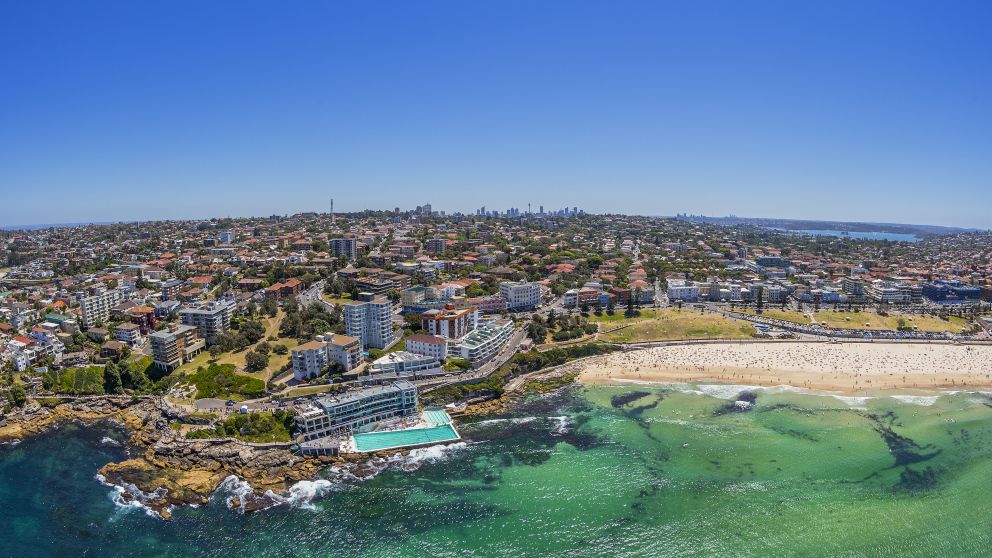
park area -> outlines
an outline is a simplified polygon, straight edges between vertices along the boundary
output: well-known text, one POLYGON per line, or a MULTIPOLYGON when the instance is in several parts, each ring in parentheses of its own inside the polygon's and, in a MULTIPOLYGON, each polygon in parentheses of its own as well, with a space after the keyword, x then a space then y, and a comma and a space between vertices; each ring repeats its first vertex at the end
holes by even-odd
POLYGON ((233 365, 239 374, 243 374, 266 382, 289 363, 291 356, 290 351, 300 343, 293 338, 278 338, 279 334, 279 325, 285 314, 280 308, 276 317, 268 317, 261 320, 265 328, 263 337, 260 341, 241 350, 222 353, 216 358, 212 357, 208 351, 204 351, 185 364, 179 367, 178 372, 191 372, 211 364, 225 365, 226 364, 233 365), (286 354, 269 353, 268 365, 263 369, 256 372, 250 372, 246 370, 246 356, 260 343, 271 338, 277 338, 277 341, 267 341, 271 345, 284 345, 287 349, 286 354))
MULTIPOLYGON (((811 314, 793 310, 766 309, 760 316, 807 325, 812 323, 812 319, 823 326, 831 328, 883 331, 895 331, 902 327, 924 332, 947 332, 958 333, 963 328, 970 331, 972 324, 967 319, 955 316, 951 316, 946 320, 936 316, 922 315, 905 315, 896 313, 885 315, 875 312, 822 310, 811 314)), ((757 315, 753 309, 736 310, 744 314, 757 315)))
POLYGON ((604 331, 622 326, 627 326, 616 331, 600 334, 600 340, 621 343, 691 339, 733 339, 750 338, 756 331, 750 324, 711 313, 702 313, 698 311, 673 309, 643 310, 639 316, 628 318, 621 312, 617 312, 612 316, 591 316, 590 321, 600 321, 600 330, 604 331))

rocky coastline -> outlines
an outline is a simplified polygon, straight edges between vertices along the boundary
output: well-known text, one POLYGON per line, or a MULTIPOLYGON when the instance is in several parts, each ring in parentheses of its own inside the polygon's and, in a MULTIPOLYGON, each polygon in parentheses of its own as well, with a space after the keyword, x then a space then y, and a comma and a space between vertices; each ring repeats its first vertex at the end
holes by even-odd
POLYGON ((32 402, 0 419, 0 443, 15 443, 72 421, 93 424, 103 421, 116 421, 129 432, 127 460, 105 464, 96 474, 103 482, 120 488, 119 501, 123 504, 139 503, 164 519, 169 519, 174 506, 205 505, 226 479, 236 477, 250 487, 227 500, 228 507, 247 513, 279 504, 296 483, 316 479, 323 470, 339 478, 364 478, 375 469, 371 464, 405 453, 400 451, 355 455, 308 457, 297 455, 285 448, 251 444, 233 438, 200 440, 187 439, 170 427, 170 421, 189 418, 166 406, 160 398, 96 397, 73 399, 67 398, 56 404, 42 405, 32 402))
MULTIPOLYGON (((169 425, 174 423, 199 424, 202 419, 165 403, 160 397, 99 396, 89 397, 40 398, 0 418, 0 444, 15 443, 73 421, 90 424, 114 420, 128 432, 128 459, 108 463, 95 472, 102 482, 117 487, 119 503, 126 504, 138 503, 164 519, 169 519, 175 506, 204 505, 232 477, 238 479, 240 490, 226 499, 227 506, 244 513, 278 505, 291 495, 291 488, 298 483, 323 479, 327 481, 369 478, 394 461, 410 455, 410 450, 390 450, 368 454, 310 457, 294 454, 283 444, 252 444, 233 438, 207 439, 188 439, 169 425)), ((471 401, 463 412, 464 417, 499 414, 530 391, 543 391, 542 386, 558 387, 575 379, 578 369, 574 364, 528 374, 498 396, 471 401)))

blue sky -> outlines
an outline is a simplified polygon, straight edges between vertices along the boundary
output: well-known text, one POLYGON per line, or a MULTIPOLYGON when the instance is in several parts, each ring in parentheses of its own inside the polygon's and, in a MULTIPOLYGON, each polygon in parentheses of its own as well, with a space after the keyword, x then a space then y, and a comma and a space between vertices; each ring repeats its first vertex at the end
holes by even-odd
POLYGON ((493 208, 577 205, 591 211, 665 215, 689 213, 905 222, 992 228, 992 50, 990 2, 781 1, 621 2, 544 1, 356 2, 151 1, 57 2, 0 2, 0 224, 10 224, 278 214, 325 209, 332 195, 339 211, 431 204, 437 209, 470 211, 481 205, 493 208))

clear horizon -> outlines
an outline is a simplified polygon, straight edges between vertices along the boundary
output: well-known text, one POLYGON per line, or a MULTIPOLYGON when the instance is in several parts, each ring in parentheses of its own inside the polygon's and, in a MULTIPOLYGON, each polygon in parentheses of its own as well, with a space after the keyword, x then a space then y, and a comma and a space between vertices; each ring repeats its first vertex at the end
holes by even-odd
POLYGON ((992 186, 992 46, 986 34, 992 3, 964 1, 949 7, 923 2, 799 4, 777 1, 701 4, 556 2, 343 4, 307 2, 287 7, 252 1, 68 4, 43 0, 0 7, 0 37, 7 87, 0 89, 0 225, 188 219, 326 211, 333 196, 338 212, 412 207, 429 201, 437 209, 470 213, 483 204, 492 209, 577 206, 593 213, 735 215, 793 219, 919 224, 990 229, 992 214, 981 201, 992 186))

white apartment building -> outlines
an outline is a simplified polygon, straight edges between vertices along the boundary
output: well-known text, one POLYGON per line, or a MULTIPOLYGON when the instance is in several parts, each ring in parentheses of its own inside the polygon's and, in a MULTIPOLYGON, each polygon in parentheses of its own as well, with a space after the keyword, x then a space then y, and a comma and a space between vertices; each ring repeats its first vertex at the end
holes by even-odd
POLYGON ((511 311, 532 309, 541 303, 541 286, 537 283, 523 281, 517 282, 509 281, 499 283, 500 295, 507 300, 507 308, 511 311))
POLYGON ((424 330, 432 335, 436 335, 451 339, 461 338, 477 327, 479 316, 479 310, 476 306, 462 309, 429 310, 422 313, 421 325, 424 330))
POLYGON ((142 344, 142 339, 139 325, 131 323, 124 323, 116 326, 114 330, 114 334, 117 341, 124 343, 132 347, 136 347, 142 344))
POLYGON ((409 352, 435 358, 440 361, 446 360, 448 352, 448 340, 443 337, 435 335, 417 334, 406 337, 405 342, 405 349, 409 352))
POLYGON ((211 301, 204 304, 182 309, 179 313, 182 324, 196 327, 200 338, 205 339, 207 343, 214 344, 219 336, 228 331, 235 306, 234 301, 224 300, 211 301))
POLYGON ((345 371, 349 371, 359 366, 362 360, 361 345, 357 338, 345 335, 336 335, 329 333, 319 337, 314 341, 298 346, 291 351, 291 360, 294 372, 294 377, 298 380, 308 379, 319 375, 329 362, 339 362, 345 371))
POLYGON ((507 319, 492 319, 482 323, 473 331, 464 337, 449 343, 448 356, 465 359, 471 362, 476 366, 487 361, 498 353, 511 337, 514 330, 514 325, 512 321, 507 319))
POLYGON ((683 280, 673 279, 668 281, 668 286, 667 293, 669 300, 674 301, 682 300, 680 301, 694 302, 699 300, 700 290, 698 286, 688 284, 683 280))
POLYGON ((404 379, 408 380, 443 375, 443 370, 440 360, 430 356, 421 355, 406 351, 398 351, 387 354, 371 363, 366 380, 397 380, 404 379))
POLYGON ((911 302, 912 298, 911 290, 908 286, 877 280, 866 287, 865 292, 869 299, 876 303, 893 304, 907 304, 911 302))
POLYGON ((393 321, 392 304, 384 297, 378 296, 365 300, 359 300, 350 302, 344 305, 343 314, 346 334, 359 339, 363 347, 383 349, 389 346, 393 340, 392 319, 393 321))
POLYGON ((110 316, 111 309, 122 302, 125 298, 123 292, 118 289, 113 289, 109 290, 104 290, 94 295, 81 299, 80 304, 82 312, 82 325, 85 330, 95 326, 98 322, 104 322, 108 320, 110 316))

